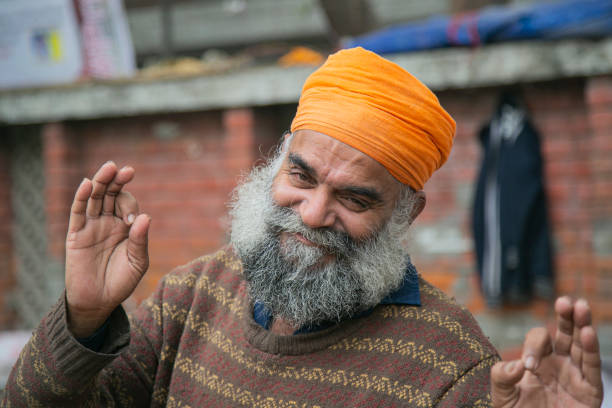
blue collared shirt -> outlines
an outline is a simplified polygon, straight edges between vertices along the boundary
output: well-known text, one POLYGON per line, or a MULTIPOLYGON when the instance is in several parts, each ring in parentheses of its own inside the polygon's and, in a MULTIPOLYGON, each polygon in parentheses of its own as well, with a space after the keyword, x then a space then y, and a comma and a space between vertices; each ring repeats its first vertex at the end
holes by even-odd
MULTIPOLYGON (((420 294, 418 282, 418 274, 413 264, 409 260, 403 283, 398 289, 391 293, 382 300, 380 304, 388 305, 393 304, 420 306, 420 294)), ((272 316, 269 310, 261 302, 257 301, 254 304, 253 315, 254 319, 259 325, 268 330, 272 322, 272 316)), ((336 323, 330 322, 326 322, 315 326, 309 326, 298 329, 294 334, 302 334, 324 329, 331 326, 336 323)), ((373 308, 357 314, 354 318, 365 316, 373 312, 373 308)))

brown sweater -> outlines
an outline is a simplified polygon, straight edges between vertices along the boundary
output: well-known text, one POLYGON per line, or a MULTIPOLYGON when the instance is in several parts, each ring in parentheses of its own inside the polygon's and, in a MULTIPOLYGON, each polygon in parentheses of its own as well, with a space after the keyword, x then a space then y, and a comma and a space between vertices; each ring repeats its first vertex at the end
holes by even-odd
POLYGON ((67 331, 65 302, 63 297, 37 329, 12 371, 2 405, 8 407, 102 406, 205 407, 441 407, 490 407, 489 370, 499 357, 471 315, 425 281, 420 280, 421 306, 379 305, 369 316, 348 320, 322 331, 291 336, 278 336, 262 328, 253 319, 240 262, 231 250, 226 248, 212 255, 200 258, 166 276, 154 294, 139 307, 129 324, 121 308, 111 315, 108 336, 100 354, 85 348, 67 331))

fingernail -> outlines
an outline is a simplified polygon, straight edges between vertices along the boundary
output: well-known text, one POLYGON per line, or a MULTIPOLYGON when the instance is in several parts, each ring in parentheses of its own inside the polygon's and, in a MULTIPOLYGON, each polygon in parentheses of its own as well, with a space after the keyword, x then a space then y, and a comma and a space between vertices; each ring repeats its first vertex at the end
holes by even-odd
POLYGON ((525 368, 531 370, 535 369, 535 358, 532 356, 528 356, 525 361, 525 368))
POLYGON ((132 224, 135 218, 136 217, 132 214, 129 214, 127 217, 128 224, 132 224))
POLYGON ((516 367, 516 361, 509 362, 511 363, 506 364, 505 369, 507 373, 509 373, 513 372, 515 367, 516 367))

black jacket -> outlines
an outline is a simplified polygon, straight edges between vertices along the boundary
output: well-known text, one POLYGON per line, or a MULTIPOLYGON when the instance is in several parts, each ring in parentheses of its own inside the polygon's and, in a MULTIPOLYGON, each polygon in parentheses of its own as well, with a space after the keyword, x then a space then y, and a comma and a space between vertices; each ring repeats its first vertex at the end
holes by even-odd
POLYGON ((491 121, 481 130, 479 135, 483 150, 482 164, 478 178, 473 208, 473 231, 482 291, 489 305, 498 305, 505 301, 516 302, 524 301, 534 294, 548 298, 553 297, 551 246, 539 138, 538 134, 528 119, 524 110, 513 96, 504 95, 491 121))

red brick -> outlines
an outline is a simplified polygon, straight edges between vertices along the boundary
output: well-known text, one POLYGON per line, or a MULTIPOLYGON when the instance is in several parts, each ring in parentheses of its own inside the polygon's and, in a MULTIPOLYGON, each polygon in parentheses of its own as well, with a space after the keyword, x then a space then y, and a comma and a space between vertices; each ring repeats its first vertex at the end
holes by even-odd
POLYGON ((242 109, 229 109, 223 112, 223 123, 226 129, 233 129, 246 128, 251 129, 254 124, 253 110, 246 108, 242 109))
POLYGON ((580 160, 569 160, 566 158, 565 160, 555 161, 550 161, 546 163, 547 175, 548 177, 556 179, 565 179, 569 177, 575 178, 576 177, 580 178, 590 175, 590 166, 586 161, 580 160))
POLYGON ((593 130, 601 129, 609 131, 612 125, 612 109, 607 109, 600 111, 592 112, 590 116, 590 123, 593 130))
POLYGON ((608 153, 612 152, 612 131, 607 130, 605 133, 599 132, 594 132, 593 136, 590 142, 590 152, 608 153))
POLYGON ((606 104, 604 105, 612 104, 612 78, 608 77, 601 77, 597 78, 593 78, 589 79, 586 92, 587 103, 590 105, 597 105, 606 104))
POLYGON ((609 297, 608 299, 588 299, 592 310, 593 320, 596 327, 598 323, 608 322, 612 321, 612 301, 609 297))

